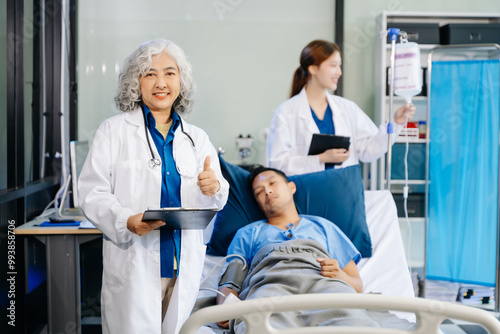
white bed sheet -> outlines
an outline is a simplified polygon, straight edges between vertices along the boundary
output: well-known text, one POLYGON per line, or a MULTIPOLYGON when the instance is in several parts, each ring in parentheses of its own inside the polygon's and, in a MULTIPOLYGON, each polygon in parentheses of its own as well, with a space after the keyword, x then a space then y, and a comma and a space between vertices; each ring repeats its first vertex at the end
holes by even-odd
MULTIPOLYGON (((385 189, 381 191, 365 191, 365 203, 367 223, 372 242, 373 254, 371 258, 365 258, 360 261, 358 267, 363 283, 365 293, 379 293, 384 295, 410 297, 415 297, 406 258, 399 225, 396 206, 391 193, 385 189)), ((204 264, 201 289, 198 298, 216 295, 214 291, 202 290, 206 288, 217 289, 219 275, 222 269, 224 261, 213 270, 214 266, 221 261, 222 257, 207 255, 204 264), (207 277, 211 270, 214 271, 207 277)), ((415 314, 393 312, 398 316, 415 322, 415 314)), ((211 232, 211 225, 205 230, 207 238, 211 232)))
POLYGON ((381 191, 365 191, 365 202, 367 223, 372 242, 373 250, 372 258, 365 258, 360 261, 358 267, 364 286, 364 292, 371 292, 380 293, 384 295, 414 297, 414 292, 406 258, 399 223, 396 206, 391 193, 386 189, 381 191))

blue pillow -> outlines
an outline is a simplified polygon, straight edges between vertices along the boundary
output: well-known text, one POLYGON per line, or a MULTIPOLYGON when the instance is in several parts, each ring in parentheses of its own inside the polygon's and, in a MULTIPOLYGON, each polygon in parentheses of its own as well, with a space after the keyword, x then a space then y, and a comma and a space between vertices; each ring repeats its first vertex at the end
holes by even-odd
POLYGON ((207 253, 212 255, 221 256, 225 256, 230 243, 238 229, 254 221, 265 219, 264 215, 260 209, 252 193, 248 187, 247 178, 250 173, 246 170, 238 166, 228 163, 220 157, 219 157, 222 174, 229 184, 230 188, 227 202, 223 209, 217 213, 211 238, 207 246, 207 253))
MULTIPOLYGON (((288 179, 296 183, 297 189, 294 199, 299 213, 321 216, 335 223, 350 239, 364 257, 370 257, 372 253, 370 236, 366 222, 363 187, 360 166, 356 165, 345 168, 324 170, 320 172, 292 176, 288 179)), ((229 245, 234 235, 238 229, 254 221, 265 219, 247 184, 247 179, 249 172, 242 168, 226 162, 220 158, 221 169, 224 177, 229 182, 230 188, 228 200, 224 208, 218 212, 215 220, 213 233, 207 247, 208 254, 219 256, 225 256, 229 245)))
POLYGON ((359 251, 363 257, 371 257, 372 253, 372 247, 371 240, 366 220, 366 214, 364 196, 364 190, 362 182, 360 165, 355 165, 344 168, 336 169, 329 169, 324 171, 313 173, 291 176, 288 179, 296 184, 297 188, 294 198, 299 214, 303 214, 314 215, 326 218, 339 227, 353 243, 359 251))

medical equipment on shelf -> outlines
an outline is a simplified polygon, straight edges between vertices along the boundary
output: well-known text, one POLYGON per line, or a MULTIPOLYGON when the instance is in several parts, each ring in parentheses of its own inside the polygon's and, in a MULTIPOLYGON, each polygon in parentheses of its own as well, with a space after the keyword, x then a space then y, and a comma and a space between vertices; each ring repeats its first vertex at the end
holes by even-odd
POLYGON ((421 120, 421 121, 418 122, 418 126, 419 138, 421 139, 425 139, 426 137, 426 121, 421 120))
MULTIPOLYGON (((154 152, 150 143, 150 140, 148 134, 148 128, 146 120, 146 116, 144 112, 143 113, 144 122, 145 130, 145 134, 150 152, 151 154, 151 158, 149 162, 149 167, 155 170, 159 169, 161 165, 161 161, 159 158, 155 157, 154 152)), ((195 148, 196 148, 195 144, 193 140, 190 135, 186 132, 184 130, 182 119, 179 117, 180 124, 181 128, 181 132, 187 136, 191 143, 194 149, 195 148)))
POLYGON ((405 128, 402 129, 400 133, 400 137, 406 137, 404 136, 411 138, 419 138, 419 131, 418 122, 414 122, 408 121, 405 128))
POLYGON ((217 150, 219 158, 220 157, 221 157, 226 153, 225 149, 221 146, 219 146, 217 150))
POLYGON ((249 133, 245 138, 241 133, 236 139, 236 144, 238 148, 239 152, 239 156, 241 160, 241 164, 246 165, 247 163, 248 158, 250 157, 252 152, 251 148, 253 144, 253 139, 249 133))

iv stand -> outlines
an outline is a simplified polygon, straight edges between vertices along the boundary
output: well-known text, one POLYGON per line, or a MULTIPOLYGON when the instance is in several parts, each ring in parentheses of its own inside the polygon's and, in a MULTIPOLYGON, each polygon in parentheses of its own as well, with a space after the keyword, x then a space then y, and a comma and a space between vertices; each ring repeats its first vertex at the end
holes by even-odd
POLYGON ((391 43, 391 54, 390 61, 391 65, 390 78, 389 92, 390 100, 388 118, 387 117, 388 122, 387 126, 388 142, 387 158, 386 167, 386 178, 387 190, 390 190, 391 186, 390 180, 391 174, 392 147, 392 133, 394 132, 392 123, 393 107, 394 83, 394 75, 395 53, 395 45, 397 37, 400 33, 400 29, 396 28, 389 28, 388 33, 390 37, 391 43))

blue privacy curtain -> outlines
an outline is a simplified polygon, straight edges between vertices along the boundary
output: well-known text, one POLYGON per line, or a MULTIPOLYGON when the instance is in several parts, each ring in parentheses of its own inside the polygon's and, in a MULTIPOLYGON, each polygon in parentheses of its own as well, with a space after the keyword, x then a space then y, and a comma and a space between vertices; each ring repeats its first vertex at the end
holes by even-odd
POLYGON ((497 235, 499 138, 499 60, 475 60, 473 61, 437 61, 432 63, 430 107, 431 121, 429 168, 429 188, 427 244, 427 278, 458 282, 495 286, 497 235))

